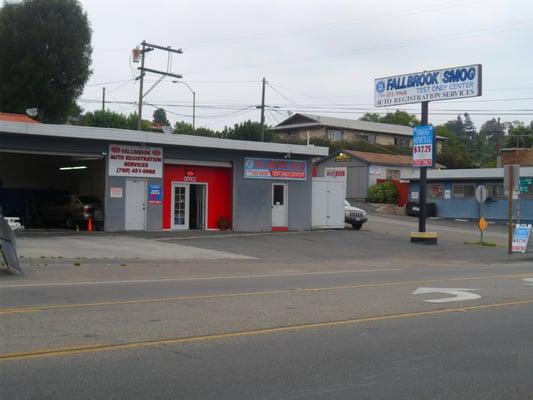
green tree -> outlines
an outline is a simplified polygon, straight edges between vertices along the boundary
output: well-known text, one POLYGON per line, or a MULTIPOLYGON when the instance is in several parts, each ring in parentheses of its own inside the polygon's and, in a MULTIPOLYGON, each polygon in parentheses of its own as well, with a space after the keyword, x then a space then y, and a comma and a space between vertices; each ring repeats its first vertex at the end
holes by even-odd
POLYGON ((200 127, 193 130, 192 124, 188 123, 184 121, 177 121, 174 126, 174 134, 181 134, 201 136, 214 137, 220 137, 220 133, 205 127, 200 127))
POLYGON ((514 123, 509 128, 509 134, 506 139, 505 146, 512 148, 529 148, 533 147, 533 123, 529 127, 522 123, 514 123))
POLYGON ((397 125, 401 125, 413 127, 419 125, 420 125, 420 121, 416 117, 415 115, 408 113, 404 111, 397 110, 393 113, 387 113, 385 116, 381 117, 379 122, 397 125))
POLYGON ((472 167, 472 161, 464 145, 455 134, 448 129, 445 123, 444 125, 436 126, 435 132, 437 136, 441 136, 447 138, 442 144, 441 151, 437 153, 437 162, 449 168, 468 168, 472 167))
POLYGON ((62 123, 75 107, 75 103, 83 91, 84 86, 91 73, 90 69, 92 49, 91 44, 91 31, 87 15, 77 0, 24 0, 20 2, 5 2, 0 11, 0 110, 5 112, 24 113, 27 108, 38 108, 40 119, 45 122, 62 123))
POLYGON ((168 121, 166 111, 162 108, 158 108, 154 111, 153 116, 153 122, 158 124, 162 126, 170 126, 170 122, 168 121))
MULTIPOLYGON (((232 127, 227 127, 221 132, 220 136, 229 139, 242 140, 257 141, 261 141, 261 123, 249 120, 247 121, 236 124, 232 127)), ((265 126, 264 141, 270 142, 274 140, 275 136, 273 132, 269 130, 269 126, 265 126)))
POLYGON ((100 127, 104 127, 122 129, 128 129, 128 124, 126 116, 122 114, 110 111, 105 111, 99 110, 92 112, 88 112, 82 115, 79 121, 79 125, 85 126, 100 127))
POLYGON ((445 123, 443 127, 446 127, 449 132, 455 135, 455 137, 460 138, 463 136, 464 130, 464 124, 460 114, 458 115, 456 119, 457 120, 451 120, 445 123))
POLYGON ((358 119, 362 121, 376 122, 380 122, 380 120, 381 116, 377 113, 373 113, 367 112, 362 116, 358 119))
POLYGON ((397 110, 393 113, 388 113, 382 117, 377 113, 366 113, 358 119, 364 121, 376 122, 407 126, 413 127, 419 125, 420 123, 416 116, 408 113, 404 111, 397 110))

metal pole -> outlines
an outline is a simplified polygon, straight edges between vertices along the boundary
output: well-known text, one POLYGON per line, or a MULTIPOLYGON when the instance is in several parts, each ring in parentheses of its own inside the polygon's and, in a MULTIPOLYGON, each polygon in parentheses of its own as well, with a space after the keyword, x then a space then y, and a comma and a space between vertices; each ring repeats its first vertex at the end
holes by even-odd
POLYGON ((509 189, 508 196, 508 254, 512 254, 512 242, 513 238, 512 223, 513 198, 514 176, 514 166, 509 166, 509 186, 508 191, 509 189))
MULTIPOLYGON (((420 210, 419 213, 419 232, 426 232, 426 220, 427 216, 426 195, 427 171, 427 167, 420 167, 420 178, 419 201, 420 210)), ((428 125, 428 106, 429 102, 426 101, 421 103, 421 125, 428 125)))
POLYGON ((146 43, 144 40, 141 45, 142 45, 141 54, 141 67, 140 72, 141 70, 140 83, 139 93, 138 112, 138 124, 137 128, 138 130, 142 130, 142 116, 143 94, 143 88, 144 78, 145 70, 144 72, 145 60, 145 49, 146 43))
POLYGON ((193 97, 193 119, 192 123, 193 131, 195 130, 195 93, 196 92, 192 91, 193 97))
MULTIPOLYGON (((484 211, 483 207, 484 203, 482 202, 480 202, 480 216, 479 220, 484 217, 484 211)), ((480 242, 483 243, 484 237, 484 233, 483 229, 480 228, 481 235, 480 242)))
POLYGON ((262 93, 261 112, 261 141, 264 142, 264 135, 265 109, 265 92, 266 80, 264 77, 262 80, 262 93))
POLYGON ((106 89, 104 86, 102 89, 102 112, 105 112, 105 95, 106 89))

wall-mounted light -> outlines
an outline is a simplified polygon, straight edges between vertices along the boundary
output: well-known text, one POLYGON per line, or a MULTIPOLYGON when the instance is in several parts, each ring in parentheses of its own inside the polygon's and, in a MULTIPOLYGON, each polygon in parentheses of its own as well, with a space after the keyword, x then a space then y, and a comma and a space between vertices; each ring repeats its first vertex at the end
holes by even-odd
POLYGON ((78 170, 87 169, 87 166, 70 166, 66 167, 61 167, 58 169, 62 171, 73 170, 78 170))

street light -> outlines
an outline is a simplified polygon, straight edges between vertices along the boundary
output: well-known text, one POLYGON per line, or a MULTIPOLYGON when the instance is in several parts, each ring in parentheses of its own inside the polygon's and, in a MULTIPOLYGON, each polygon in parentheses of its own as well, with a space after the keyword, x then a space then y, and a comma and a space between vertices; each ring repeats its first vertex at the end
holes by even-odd
POLYGON ((192 122, 193 132, 195 129, 195 92, 190 86, 190 85, 183 81, 174 80, 171 82, 175 83, 179 83, 185 85, 191 92, 193 96, 193 118, 192 122))

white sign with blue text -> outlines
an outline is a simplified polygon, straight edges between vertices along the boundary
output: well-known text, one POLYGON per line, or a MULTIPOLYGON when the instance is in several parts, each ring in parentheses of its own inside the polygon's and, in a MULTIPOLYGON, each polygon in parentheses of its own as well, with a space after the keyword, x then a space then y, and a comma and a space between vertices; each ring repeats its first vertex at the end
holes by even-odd
POLYGON ((413 156, 413 167, 417 168, 422 167, 433 167, 435 158, 435 138, 433 126, 427 125, 422 126, 418 126, 413 129, 413 144, 412 148, 413 156))
POLYGON ((482 68, 481 64, 470 65, 408 74, 375 79, 374 86, 374 103, 376 107, 383 107, 414 103, 462 98, 469 97, 481 96, 482 88, 481 80, 482 68))
POLYGON ((512 252, 518 252, 525 253, 527 249, 529 239, 532 229, 532 224, 517 224, 514 231, 513 235, 512 246, 512 252))

